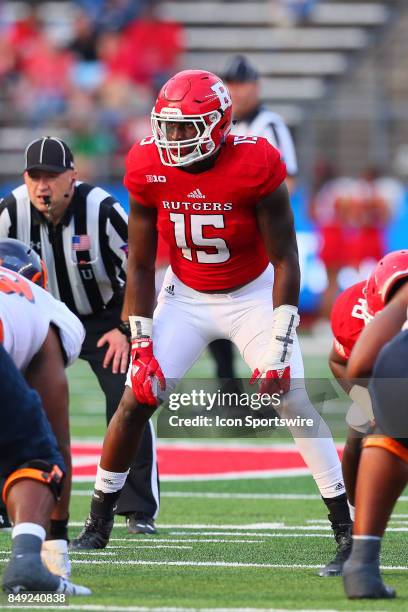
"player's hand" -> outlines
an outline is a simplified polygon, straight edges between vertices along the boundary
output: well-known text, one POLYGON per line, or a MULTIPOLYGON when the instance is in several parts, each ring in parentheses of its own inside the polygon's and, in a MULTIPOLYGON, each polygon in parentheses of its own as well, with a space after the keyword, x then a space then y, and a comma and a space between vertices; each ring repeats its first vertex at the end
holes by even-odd
POLYGON ((282 394, 287 393, 290 389, 290 367, 289 365, 284 368, 274 369, 267 369, 264 374, 257 368, 254 371, 250 380, 250 384, 255 384, 256 380, 262 379, 259 393, 272 395, 276 393, 282 394))
POLYGON ((166 385, 165 379, 159 364, 153 354, 153 342, 151 338, 147 337, 133 339, 131 347, 131 376, 132 388, 134 395, 138 402, 152 406, 157 406, 157 398, 154 393, 152 384, 155 378, 158 382, 160 387, 164 392, 166 385))
POLYGON ((103 367, 107 369, 112 362, 112 373, 126 373, 128 367, 129 355, 129 342, 125 335, 120 332, 116 327, 103 335, 97 342, 97 347, 100 348, 107 344, 108 346, 103 362, 103 367))
POLYGON ((255 369, 250 380, 250 384, 254 384, 258 379, 262 379, 260 390, 261 393, 267 393, 271 395, 275 393, 287 393, 290 389, 290 361, 293 349, 295 339, 296 329, 299 323, 299 317, 296 306, 290 305, 283 305, 275 308, 271 334, 271 340, 269 345, 262 356, 258 365, 255 369))

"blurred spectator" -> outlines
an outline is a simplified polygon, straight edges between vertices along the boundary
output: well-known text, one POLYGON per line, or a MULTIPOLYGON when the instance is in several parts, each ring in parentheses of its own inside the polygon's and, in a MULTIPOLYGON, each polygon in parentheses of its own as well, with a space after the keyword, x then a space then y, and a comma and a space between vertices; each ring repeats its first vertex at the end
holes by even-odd
POLYGON ((312 219, 316 222, 321 241, 320 256, 325 265, 327 274, 327 287, 322 297, 320 309, 320 317, 325 320, 329 318, 332 305, 338 291, 340 270, 349 269, 348 285, 366 277, 370 269, 386 252, 384 231, 394 214, 403 194, 403 187, 396 180, 382 176, 377 169, 369 168, 358 179, 343 177, 331 178, 321 187, 312 201, 310 211, 312 219))
POLYGON ((73 25, 73 36, 68 48, 69 50, 73 52, 79 61, 92 62, 97 61, 96 46, 96 29, 94 24, 88 14, 84 11, 78 10, 75 17, 73 25))
POLYGON ((13 80, 13 77, 17 68, 17 55, 13 46, 9 40, 4 36, 0 36, 0 87, 4 83, 9 80, 13 80))
POLYGON ((318 0, 279 0, 283 15, 287 25, 293 25, 291 26, 301 25, 308 22, 311 16, 314 7, 318 0))
POLYGON ((138 17, 141 9, 147 0, 75 0, 75 4, 79 6, 88 16, 91 21, 94 25, 96 31, 120 31, 131 21, 138 17))
POLYGON ((103 173, 116 176, 123 173, 123 155, 135 139, 145 136, 149 129, 144 117, 150 112, 156 92, 164 80, 179 69, 180 54, 183 50, 182 29, 180 25, 160 19, 160 2, 143 0, 78 0, 76 16, 72 25, 72 36, 70 40, 64 39, 65 49, 56 44, 52 31, 45 28, 41 17, 44 13, 41 3, 26 3, 24 16, 14 23, 6 27, 0 41, 0 74, 2 115, 3 121, 30 125, 72 129, 82 175, 93 181, 101 179, 103 173))
POLYGON ((11 25, 6 33, 7 37, 11 43, 21 54, 25 55, 29 54, 31 43, 36 41, 43 29, 43 24, 39 14, 39 6, 27 4, 25 15, 22 19, 18 20, 11 25))
POLYGON ((31 44, 31 52, 22 59, 21 72, 27 92, 24 96, 23 104, 29 119, 35 123, 43 121, 45 116, 49 117, 59 113, 64 109, 71 82, 70 75, 73 65, 74 59, 71 53, 56 46, 44 32, 31 44), (31 90, 32 96, 28 95, 31 90))
POLYGON ((161 19, 160 14, 161 0, 151 0, 143 10, 139 19, 134 21, 124 29, 124 50, 133 58, 132 77, 136 82, 148 84, 158 91, 164 82, 180 69, 180 58, 184 48, 184 36, 182 26, 178 23, 161 19))

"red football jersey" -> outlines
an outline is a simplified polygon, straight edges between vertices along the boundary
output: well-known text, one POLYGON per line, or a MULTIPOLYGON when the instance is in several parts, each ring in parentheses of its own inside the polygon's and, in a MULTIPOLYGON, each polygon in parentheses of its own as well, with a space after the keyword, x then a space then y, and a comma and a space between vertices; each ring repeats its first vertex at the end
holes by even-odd
POLYGON ((158 231, 169 246, 170 262, 174 272, 182 282, 198 291, 213 291, 226 289, 249 282, 261 274, 269 262, 257 223, 255 206, 260 199, 276 189, 286 178, 286 168, 278 151, 263 138, 240 136, 228 136, 213 167, 206 171, 194 174, 177 167, 162 166, 153 137, 149 137, 134 145, 128 154, 124 183, 130 193, 141 205, 158 208, 158 231))
POLYGON ((363 289, 366 285, 366 281, 361 281, 351 286, 339 295, 334 304, 331 314, 331 324, 334 337, 334 348, 339 355, 345 359, 349 358, 352 350, 365 325, 366 317, 364 316, 363 309, 365 305, 365 299, 363 289))

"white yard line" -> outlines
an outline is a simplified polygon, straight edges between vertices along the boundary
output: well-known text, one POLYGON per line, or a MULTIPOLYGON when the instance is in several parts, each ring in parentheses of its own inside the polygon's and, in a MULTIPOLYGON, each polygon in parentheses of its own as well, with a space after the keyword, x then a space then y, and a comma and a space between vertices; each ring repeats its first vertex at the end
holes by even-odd
MULTIPOLYGON (((179 542, 182 543, 219 543, 242 544, 240 543, 257 544, 262 543, 262 540, 234 539, 202 538, 159 538, 155 537, 151 539, 152 543, 162 543, 166 542, 175 543, 179 542)), ((131 548, 135 544, 135 539, 131 537, 126 538, 110 538, 109 542, 127 542, 132 546, 107 546, 108 549, 120 548, 127 549, 131 548)))
MULTIPOLYGON (((330 531, 330 526, 327 524, 323 525, 287 525, 280 523, 232 524, 159 524, 156 526, 160 529, 212 530, 216 529, 221 530, 230 530, 234 532, 230 534, 228 531, 206 531, 204 535, 238 535, 245 536, 250 534, 237 530, 258 531, 266 530, 303 531, 312 531, 317 530, 330 531)), ((387 532, 408 532, 408 526, 406 527, 391 527, 387 528, 387 532)), ((174 531, 173 535, 201 535, 201 532, 194 532, 190 531, 186 532, 174 531)), ((69 523, 69 527, 82 527, 84 523, 75 521, 69 523)), ((268 536, 268 533, 251 533, 251 537, 257 537, 268 536)), ((125 529, 125 523, 114 524, 114 528, 118 528, 125 529)))
POLYGON ((30 609, 49 610, 63 609, 93 612, 340 612, 337 610, 327 610, 297 609, 255 608, 194 608, 172 607, 159 607, 127 606, 99 605, 92 604, 76 605, 70 604, 68 607, 60 605, 58 607, 45 605, 37 606, 5 605, 2 609, 22 609, 26 608, 30 609))
MULTIPOLYGON (((320 496, 316 494, 292 494, 246 493, 237 493, 197 492, 186 492, 171 491, 167 492, 161 492, 160 496, 163 498, 193 498, 216 499, 250 499, 258 500, 262 499, 269 500, 321 500, 320 496)), ((91 490, 74 490, 70 494, 74 496, 88 497, 92 497, 93 491, 91 490)))
MULTIPOLYGON (((187 498, 222 499, 252 499, 257 500, 261 499, 270 500, 287 500, 308 501, 321 500, 320 496, 316 494, 266 493, 234 493, 200 492, 165 491, 160 493, 162 498, 187 498)), ((94 490, 89 490, 73 489, 72 496, 91 497, 94 490)), ((408 514, 394 514, 394 518, 408 518, 408 514)), ((408 502, 408 496, 401 496, 398 501, 408 502)), ((318 519, 324 522, 325 519, 318 519)))
MULTIPOLYGON (((318 569, 322 565, 306 564, 292 564, 252 563, 234 562, 212 561, 172 561, 150 560, 101 560, 87 559, 81 560, 73 559, 71 564, 78 565, 82 564, 93 565, 111 565, 124 566, 128 565, 131 566, 141 565, 146 566, 153 565, 157 566, 194 567, 205 567, 212 568, 216 567, 230 569, 228 568, 247 569, 318 569)), ((408 566, 387 566, 381 566, 381 570, 404 571, 408 571, 408 566)), ((0 560, 1 563, 6 562, 6 558, 0 560)))

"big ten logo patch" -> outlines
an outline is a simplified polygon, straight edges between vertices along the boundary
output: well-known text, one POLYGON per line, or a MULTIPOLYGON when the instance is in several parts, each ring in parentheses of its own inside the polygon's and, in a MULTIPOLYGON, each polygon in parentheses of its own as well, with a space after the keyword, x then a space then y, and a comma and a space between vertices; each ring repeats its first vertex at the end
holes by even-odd
POLYGON ((145 175, 148 183, 162 183, 166 182, 166 177, 163 175, 145 175))

